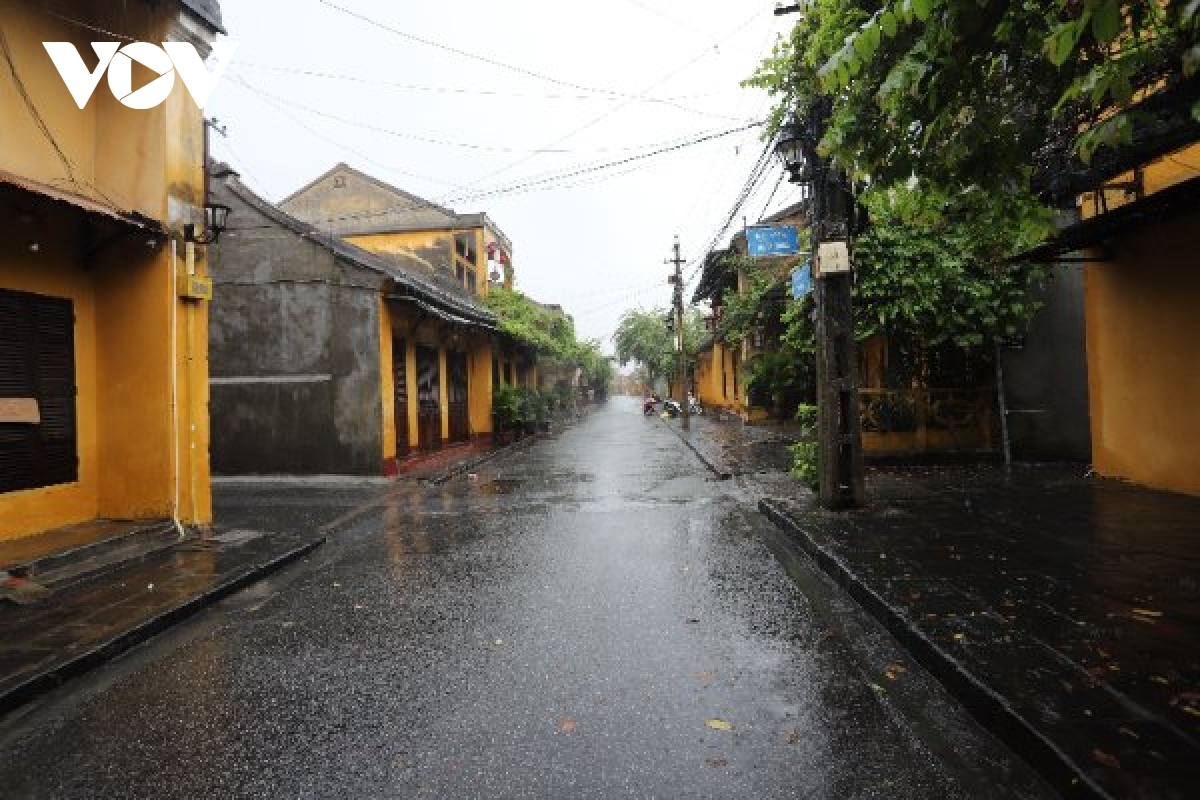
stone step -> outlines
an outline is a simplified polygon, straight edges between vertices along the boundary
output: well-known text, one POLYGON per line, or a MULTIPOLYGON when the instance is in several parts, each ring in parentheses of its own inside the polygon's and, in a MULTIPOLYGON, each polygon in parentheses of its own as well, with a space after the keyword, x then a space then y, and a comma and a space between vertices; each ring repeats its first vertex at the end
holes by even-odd
MULTIPOLYGON (((1 569, 10 574, 24 578, 52 591, 57 591, 89 581, 99 576, 139 562, 184 540, 170 520, 114 523, 107 526, 111 534, 103 538, 7 563, 1 569)), ((47 534, 51 545, 53 534, 47 534)))

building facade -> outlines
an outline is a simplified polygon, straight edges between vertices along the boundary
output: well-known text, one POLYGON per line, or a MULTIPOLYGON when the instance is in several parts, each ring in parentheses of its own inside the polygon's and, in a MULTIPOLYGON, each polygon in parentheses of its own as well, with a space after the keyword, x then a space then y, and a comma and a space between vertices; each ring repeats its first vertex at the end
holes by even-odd
POLYGON ((214 267, 215 293, 210 341, 212 366, 213 468, 219 474, 395 474, 400 461, 418 450, 432 450, 491 432, 492 356, 496 319, 466 287, 404 255, 379 256, 297 219, 250 191, 231 169, 215 167, 216 196, 230 207, 230 231, 221 238, 214 267))
POLYGON ((185 241, 185 226, 205 224, 205 121, 180 80, 162 104, 146 111, 125 107, 103 82, 81 110, 41 43, 68 42, 87 54, 98 29, 149 42, 188 41, 204 56, 222 27, 216 0, 60 4, 57 15, 39 4, 0 0, 0 287, 0 540, 99 518, 162 520, 201 524, 211 521, 208 455, 207 307, 203 299, 186 297, 207 272, 206 248, 185 241))

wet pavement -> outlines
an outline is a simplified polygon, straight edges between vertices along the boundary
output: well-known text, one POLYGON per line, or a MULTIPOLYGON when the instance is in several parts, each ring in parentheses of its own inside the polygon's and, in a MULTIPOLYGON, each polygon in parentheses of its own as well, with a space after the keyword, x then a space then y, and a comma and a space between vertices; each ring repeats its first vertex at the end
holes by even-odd
POLYGON ((877 605, 909 642, 946 667, 949 681, 965 675, 978 685, 964 687, 1000 725, 1006 725, 1035 760, 1057 757, 1095 791, 1116 797, 1177 798, 1196 797, 1194 766, 1200 758, 1200 557, 1200 500, 1087 476, 1083 467, 1026 466, 1013 468, 983 467, 879 469, 868 472, 869 510, 836 515, 814 510, 808 499, 767 501, 868 606, 877 605))
POLYGON ((1052 794, 1027 766, 979 728, 945 692, 753 507, 755 497, 729 481, 716 481, 660 420, 643 418, 635 400, 617 400, 576 426, 436 487, 405 480, 386 490, 224 489, 217 508, 224 524, 250 527, 287 522, 328 526, 331 540, 303 562, 230 598, 187 623, 0 722, 0 785, 13 797, 811 797, 815 798, 1048 797, 1052 794))

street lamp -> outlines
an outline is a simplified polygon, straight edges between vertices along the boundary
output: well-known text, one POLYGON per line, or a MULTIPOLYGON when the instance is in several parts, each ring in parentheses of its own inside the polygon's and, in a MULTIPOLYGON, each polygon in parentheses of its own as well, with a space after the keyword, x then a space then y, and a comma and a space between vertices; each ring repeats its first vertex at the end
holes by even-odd
POLYGON ((227 227, 228 216, 231 210, 229 206, 223 204, 210 202, 205 204, 205 226, 198 236, 194 225, 188 224, 184 226, 184 235, 185 241, 206 245, 217 242, 219 236, 227 227))
POLYGON ((774 150, 788 172, 789 181, 794 184, 811 184, 813 180, 813 159, 809 155, 815 152, 815 142, 806 141, 806 132, 795 116, 791 114, 777 135, 774 150))

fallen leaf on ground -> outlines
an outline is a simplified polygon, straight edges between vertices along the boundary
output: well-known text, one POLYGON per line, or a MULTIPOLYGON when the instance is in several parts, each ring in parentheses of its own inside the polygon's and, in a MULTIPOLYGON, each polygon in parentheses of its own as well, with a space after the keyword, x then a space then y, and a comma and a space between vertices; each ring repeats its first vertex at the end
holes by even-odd
POLYGON ((875 683, 869 683, 870 687, 877 692, 881 693, 885 693, 886 691, 884 687, 875 683))
POLYGON ((1151 676, 1150 680, 1156 683, 1163 685, 1169 685, 1169 680, 1162 676, 1154 675, 1156 676, 1151 676))
POLYGON ((1123 726, 1118 728, 1118 732, 1134 739, 1141 739, 1136 733, 1131 730, 1123 726))
POLYGON ((714 768, 722 768, 728 766, 728 761, 723 758, 708 758, 705 762, 707 766, 714 768))
POLYGON ((965 638, 965 634, 960 632, 961 633, 954 633, 952 637, 955 641, 963 641, 965 638))
POLYGON ((1106 752, 1099 749, 1093 749, 1092 754, 1095 761, 1103 766, 1115 769, 1120 769, 1121 765, 1118 759, 1114 756, 1106 752))
POLYGON ((354 610, 361 610, 365 608, 365 606, 361 604, 354 604, 353 607, 354 610))
POLYGON ((718 718, 710 718, 705 721, 706 726, 716 730, 729 731, 734 729, 734 725, 728 721, 718 718))
POLYGON ((710 671, 704 671, 695 674, 696 680, 705 685, 711 684, 715 678, 714 673, 710 671))
POLYGON ((1134 615, 1147 617, 1158 618, 1162 616, 1162 611, 1140 608, 1135 608, 1132 610, 1134 615))
POLYGON ((787 743, 791 745, 799 744, 801 740, 801 734, 798 728, 793 728, 788 732, 787 739, 787 743))
POLYGON ((684 620, 686 624, 697 624, 701 621, 697 618, 688 618, 684 620))
POLYGON ((562 717, 558 722, 558 728, 561 733, 568 734, 572 733, 576 730, 577 724, 575 720, 570 717, 562 717))
POLYGON ((890 680, 896 680, 900 674, 907 672, 907 666, 902 663, 897 662, 886 668, 884 672, 885 676, 890 680))

